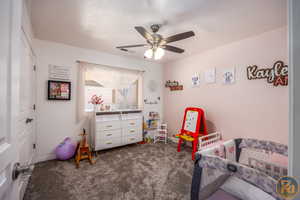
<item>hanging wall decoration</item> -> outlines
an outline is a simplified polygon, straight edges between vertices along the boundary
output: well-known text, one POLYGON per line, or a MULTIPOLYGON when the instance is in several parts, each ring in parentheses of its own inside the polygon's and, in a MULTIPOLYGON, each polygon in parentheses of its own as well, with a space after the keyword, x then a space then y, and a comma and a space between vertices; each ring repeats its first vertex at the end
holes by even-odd
POLYGON ((226 84, 233 84, 235 81, 235 69, 233 68, 229 68, 231 69, 225 69, 223 72, 222 79, 223 77, 223 83, 226 84))
POLYGON ((48 67, 49 79, 62 80, 70 80, 71 78, 71 68, 67 66, 59 66, 50 64, 48 67))
POLYGON ((274 85, 275 86, 281 85, 283 86, 287 86, 288 84, 288 65, 285 65, 283 61, 279 61, 275 62, 272 68, 266 68, 258 69, 258 67, 256 65, 250 66, 247 67, 247 76, 248 80, 262 79, 266 79, 268 83, 270 83, 274 85))
POLYGON ((165 87, 169 87, 171 91, 182 90, 183 90, 183 85, 179 85, 179 82, 177 81, 172 81, 168 80, 167 82, 166 80, 165 87))
POLYGON ((215 68, 211 68, 213 69, 209 69, 204 72, 205 80, 206 83, 215 83, 216 79, 216 72, 215 68))
POLYGON ((59 81, 49 80, 48 83, 48 100, 71 100, 71 82, 59 81))
POLYGON ((192 87, 198 87, 200 84, 200 74, 199 73, 195 73, 192 77, 192 87))

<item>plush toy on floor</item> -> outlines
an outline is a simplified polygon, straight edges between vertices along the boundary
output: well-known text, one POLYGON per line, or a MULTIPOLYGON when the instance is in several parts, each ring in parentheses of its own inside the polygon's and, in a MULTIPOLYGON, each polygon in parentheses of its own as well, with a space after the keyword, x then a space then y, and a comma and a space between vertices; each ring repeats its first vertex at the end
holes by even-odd
POLYGON ((69 137, 67 137, 64 141, 57 146, 55 150, 56 158, 59 160, 67 160, 73 157, 75 153, 76 149, 76 145, 73 143, 69 137))

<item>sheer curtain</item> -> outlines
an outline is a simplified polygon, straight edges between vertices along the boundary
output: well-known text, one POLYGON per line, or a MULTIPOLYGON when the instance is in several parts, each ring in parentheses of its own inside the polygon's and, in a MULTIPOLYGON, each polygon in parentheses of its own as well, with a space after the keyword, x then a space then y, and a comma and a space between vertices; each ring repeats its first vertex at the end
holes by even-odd
POLYGON ((86 74, 87 68, 84 63, 79 62, 78 64, 77 83, 77 93, 76 100, 77 98, 76 105, 76 119, 77 123, 79 123, 83 121, 85 119, 86 115, 84 108, 85 106, 85 88, 86 74))
POLYGON ((77 120, 80 121, 85 117, 85 113, 84 109, 85 105, 85 83, 90 82, 97 83, 103 87, 108 88, 113 88, 117 90, 121 93, 124 88, 129 88, 133 84, 137 84, 137 101, 138 107, 142 107, 143 103, 142 96, 143 96, 142 92, 143 82, 143 72, 138 70, 132 70, 115 67, 112 67, 84 62, 79 62, 78 67, 79 67, 78 71, 78 75, 77 100, 78 98, 77 105, 77 120))

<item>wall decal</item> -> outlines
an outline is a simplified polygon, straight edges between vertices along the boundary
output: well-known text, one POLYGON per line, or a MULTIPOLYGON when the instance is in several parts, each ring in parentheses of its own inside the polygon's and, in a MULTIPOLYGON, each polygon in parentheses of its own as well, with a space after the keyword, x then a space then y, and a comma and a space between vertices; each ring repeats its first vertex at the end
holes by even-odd
POLYGON ((168 80, 167 82, 166 80, 165 87, 169 87, 171 91, 179 90, 183 90, 183 85, 179 85, 179 82, 177 81, 172 81, 168 80))
POLYGON ((196 87, 200 85, 200 74, 199 73, 195 73, 192 77, 192 87, 196 87))
POLYGON ((51 63, 48 67, 49 73, 49 79, 66 80, 70 80, 71 75, 71 71, 70 67, 65 66, 61 66, 51 65, 51 63))
POLYGON ((216 71, 214 67, 213 69, 209 69, 204 72, 205 80, 206 83, 215 83, 216 79, 216 71))
POLYGON ((233 84, 235 81, 235 69, 233 68, 229 68, 231 69, 225 69, 223 72, 222 79, 223 77, 223 83, 226 84, 233 84))
POLYGON ((248 80, 263 79, 267 79, 267 82, 272 84, 275 86, 281 85, 283 86, 287 86, 288 84, 288 65, 285 65, 283 61, 279 61, 275 62, 272 68, 266 68, 258 69, 257 65, 249 66, 247 68, 247 76, 248 80))

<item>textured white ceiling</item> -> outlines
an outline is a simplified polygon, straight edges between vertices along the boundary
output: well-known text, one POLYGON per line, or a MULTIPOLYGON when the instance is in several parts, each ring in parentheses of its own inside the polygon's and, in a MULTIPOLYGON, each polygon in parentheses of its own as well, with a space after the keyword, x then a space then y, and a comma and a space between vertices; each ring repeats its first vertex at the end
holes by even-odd
POLYGON ((192 38, 177 42, 171 44, 185 49, 185 53, 181 55, 167 51, 161 62, 166 62, 181 58, 190 54, 202 52, 209 49, 287 25, 287 0, 31 0, 30 4, 31 8, 32 22, 35 35, 38 39, 48 40, 85 48, 93 49, 110 53, 115 54, 134 56, 143 59, 143 54, 146 49, 142 47, 130 49, 134 52, 123 52, 114 48, 119 45, 125 45, 145 43, 144 39, 135 31, 134 26, 144 26, 149 30, 150 25, 154 23, 158 23, 163 25, 159 33, 165 37, 182 32, 193 30, 197 36, 192 38))

